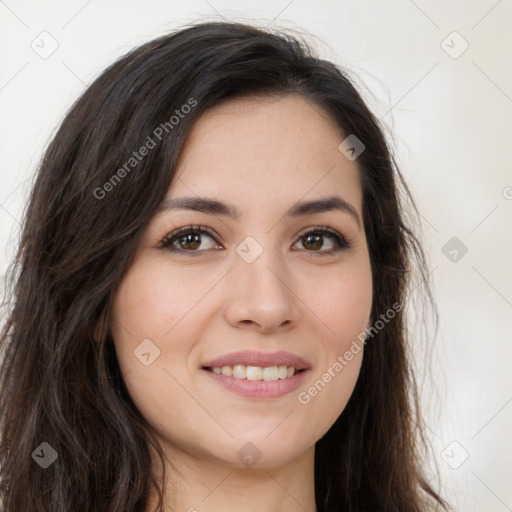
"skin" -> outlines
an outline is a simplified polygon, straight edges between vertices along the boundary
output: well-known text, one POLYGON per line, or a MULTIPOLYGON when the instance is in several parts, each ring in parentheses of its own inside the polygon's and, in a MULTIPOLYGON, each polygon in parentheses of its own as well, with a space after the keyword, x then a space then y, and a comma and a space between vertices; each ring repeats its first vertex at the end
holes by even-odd
MULTIPOLYGON (((189 210, 164 211, 155 215, 147 227, 131 265, 115 293, 111 329, 121 370, 131 397, 158 436, 168 460, 166 510, 195 512, 263 511, 316 511, 314 491, 314 446, 343 411, 357 381, 363 353, 362 349, 307 404, 299 403, 298 393, 311 387, 347 351, 369 322, 372 299, 372 280, 368 250, 362 220, 362 196, 357 161, 350 161, 337 149, 344 136, 323 110, 294 94, 276 98, 242 98, 222 103, 205 112, 193 127, 184 148, 168 195, 175 197, 207 197, 233 204, 243 213, 239 219, 189 210), (224 389, 200 368, 203 363, 224 354, 247 349, 267 352, 286 350, 308 359, 312 369, 299 389, 277 399, 244 398, 224 389), (361 225, 348 213, 337 210, 290 218, 282 216, 293 203, 327 197, 336 193, 355 208, 361 225), (218 234, 217 241, 203 233, 198 243, 175 242, 181 253, 161 247, 160 241, 175 230, 188 225, 205 225, 218 234), (310 243, 302 233, 318 225, 330 227, 351 241, 351 247, 334 252, 336 241, 328 234, 310 243), (256 260, 248 264, 235 250, 248 235, 254 238, 264 250, 256 260), (147 367, 133 354, 143 339, 150 339, 161 354, 147 367), (236 453, 250 441, 262 456, 256 465, 247 468, 236 453)), ((161 475, 155 462, 155 474, 161 475)))

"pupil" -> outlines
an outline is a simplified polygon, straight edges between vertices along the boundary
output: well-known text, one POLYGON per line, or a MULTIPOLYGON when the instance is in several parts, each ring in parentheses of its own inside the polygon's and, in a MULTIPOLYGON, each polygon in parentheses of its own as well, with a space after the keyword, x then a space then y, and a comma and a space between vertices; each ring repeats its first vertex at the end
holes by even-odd
POLYGON ((189 248, 197 248, 200 244, 198 240, 200 235, 196 234, 189 234, 182 237, 181 240, 183 242, 182 245, 192 245, 194 246, 189 248))
POLYGON ((314 247, 311 248, 320 249, 322 245, 322 243, 321 238, 323 238, 319 235, 308 235, 306 238, 306 244, 312 244, 314 247), (311 239, 316 239, 316 242, 310 242, 311 239))

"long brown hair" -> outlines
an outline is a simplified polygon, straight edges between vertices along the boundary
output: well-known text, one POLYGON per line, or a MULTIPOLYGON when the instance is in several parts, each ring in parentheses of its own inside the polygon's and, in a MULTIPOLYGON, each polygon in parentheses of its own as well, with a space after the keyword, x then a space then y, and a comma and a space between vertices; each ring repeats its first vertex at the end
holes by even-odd
MULTIPOLYGON (((97 78, 70 109, 42 159, 23 220, 19 250, 10 268, 6 289, 7 320, 1 335, 0 411, 0 496, 2 512, 73 512, 80 511, 145 512, 152 488, 161 496, 161 483, 151 476, 150 446, 163 456, 145 420, 133 403, 123 382, 109 329, 112 297, 130 263, 142 233, 169 189, 181 147, 193 124, 205 110, 223 100, 246 95, 298 94, 327 111, 345 135, 355 134, 366 147, 358 159, 363 189, 363 214, 373 276, 372 319, 377 319, 394 304, 406 304, 411 271, 414 267, 425 278, 425 262, 420 243, 404 219, 404 208, 415 207, 383 134, 384 130, 342 69, 317 57, 301 38, 237 23, 212 22, 192 25, 138 47, 114 63, 97 78), (134 151, 151 142, 155 144, 143 158, 132 160, 134 151), (93 338, 100 317, 106 320, 98 343, 93 338), (174 123, 171 115, 186 112, 174 123)), ((394 319, 372 336, 366 347, 359 379, 346 409, 315 446, 315 492, 318 512, 385 510, 415 512, 445 508, 445 503, 427 482, 422 468, 423 440, 417 393, 408 355, 404 309, 397 307, 394 319)))

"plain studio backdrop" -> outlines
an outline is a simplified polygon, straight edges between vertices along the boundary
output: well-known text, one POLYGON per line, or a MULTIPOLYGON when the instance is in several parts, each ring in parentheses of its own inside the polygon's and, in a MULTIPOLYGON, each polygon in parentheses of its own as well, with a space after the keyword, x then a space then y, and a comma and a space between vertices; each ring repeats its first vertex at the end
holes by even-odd
POLYGON ((417 354, 420 388, 427 429, 438 468, 429 469, 432 480, 442 479, 442 493, 461 511, 503 512, 512 510, 512 384, 511 370, 512 290, 511 245, 512 191, 512 58, 512 1, 492 0, 450 2, 418 0, 370 1, 320 1, 294 0, 236 2, 224 0, 162 1, 48 1, 0 0, 0 234, 3 250, 0 256, 2 277, 15 251, 23 205, 43 151, 71 103, 106 66, 135 46, 190 21, 230 19, 279 28, 305 29, 316 37, 311 41, 323 57, 348 68, 373 112, 390 128, 398 163, 410 185, 421 213, 429 269, 440 316, 438 336, 429 342, 432 354, 430 375, 424 371, 423 351, 417 354))

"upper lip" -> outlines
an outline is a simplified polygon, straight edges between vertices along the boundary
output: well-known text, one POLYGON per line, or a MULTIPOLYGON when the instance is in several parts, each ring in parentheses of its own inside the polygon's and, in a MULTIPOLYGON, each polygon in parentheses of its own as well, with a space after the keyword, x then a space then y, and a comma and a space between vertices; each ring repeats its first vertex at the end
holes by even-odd
POLYGON ((302 357, 285 351, 271 352, 266 353, 257 351, 241 351, 223 355, 215 359, 202 364, 203 368, 209 368, 227 366, 233 366, 238 364, 248 366, 268 367, 269 366, 282 366, 293 367, 298 370, 306 369, 310 369, 310 363, 302 357))

